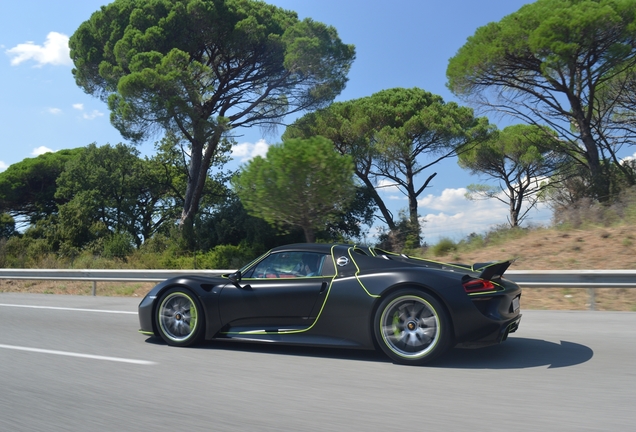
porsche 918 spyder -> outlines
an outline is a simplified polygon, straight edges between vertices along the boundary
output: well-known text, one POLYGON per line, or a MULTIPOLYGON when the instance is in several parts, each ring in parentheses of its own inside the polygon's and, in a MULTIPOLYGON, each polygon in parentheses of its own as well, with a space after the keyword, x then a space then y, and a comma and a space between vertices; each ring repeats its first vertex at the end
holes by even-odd
POLYGON ((476 347, 500 343, 519 327, 521 289, 513 282, 502 277, 512 261, 467 265, 443 263, 387 252, 376 248, 337 244, 296 244, 274 248, 234 273, 216 277, 190 276, 176 277, 157 284, 139 304, 140 333, 158 336, 171 346, 189 346, 204 340, 232 340, 381 350, 396 363, 419 365, 434 359, 453 346, 476 347))

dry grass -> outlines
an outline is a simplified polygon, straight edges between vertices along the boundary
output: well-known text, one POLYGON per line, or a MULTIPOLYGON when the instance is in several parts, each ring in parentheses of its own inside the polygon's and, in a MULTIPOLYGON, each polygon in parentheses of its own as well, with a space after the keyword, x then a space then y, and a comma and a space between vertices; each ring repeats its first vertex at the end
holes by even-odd
MULTIPOLYGON (((527 270, 592 269, 636 269, 636 230, 632 226, 561 231, 557 229, 542 229, 530 230, 517 238, 508 240, 502 243, 490 245, 471 251, 456 251, 443 256, 429 257, 441 261, 472 263, 512 258, 517 258, 511 269, 527 270)), ((590 306, 590 292, 586 289, 563 289, 529 288, 524 290, 522 301, 522 309, 574 310, 587 310, 590 306)), ((0 292, 15 292, 84 295, 92 295, 92 282, 24 281, 0 280, 0 292)), ((636 289, 595 289, 595 309, 600 310, 636 311, 636 289)), ((97 287, 97 296, 122 296, 143 297, 152 287, 153 283, 142 283, 98 282, 97 287)))
POLYGON ((557 229, 538 229, 528 231, 519 238, 510 240, 502 244, 488 245, 480 249, 466 252, 455 251, 447 255, 435 257, 436 260, 470 263, 512 258, 517 259, 511 268, 522 270, 576 270, 589 269, 593 270, 636 269, 636 231, 633 226, 561 231, 557 229))
MULTIPOLYGON (((0 292, 8 292, 50 294, 83 295, 92 295, 92 282, 80 281, 54 281, 32 280, 0 280, 0 292)), ((133 282, 129 283, 121 282, 98 282, 96 285, 96 295, 101 296, 130 297, 137 297, 141 298, 155 285, 152 283, 147 283, 133 282)))
MULTIPOLYGON (((561 231, 555 228, 530 230, 519 237, 500 244, 489 245, 473 251, 455 251, 446 255, 433 257, 435 260, 467 263, 482 262, 502 259, 517 258, 510 269, 527 270, 595 270, 636 269, 636 231, 633 226, 617 226, 561 231)), ((522 298, 522 308, 531 309, 566 310, 588 310, 590 306, 590 293, 588 289, 566 289, 526 288, 522 298)), ((595 289, 594 293, 596 310, 636 311, 636 289, 595 289)))

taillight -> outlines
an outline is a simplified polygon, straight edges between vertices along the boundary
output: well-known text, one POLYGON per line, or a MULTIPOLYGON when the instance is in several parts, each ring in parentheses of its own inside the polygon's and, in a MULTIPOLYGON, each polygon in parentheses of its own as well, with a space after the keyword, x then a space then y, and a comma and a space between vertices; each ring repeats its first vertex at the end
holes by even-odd
POLYGON ((492 291, 496 290, 495 286, 490 280, 476 279, 471 279, 462 283, 463 286, 466 292, 469 293, 492 291))

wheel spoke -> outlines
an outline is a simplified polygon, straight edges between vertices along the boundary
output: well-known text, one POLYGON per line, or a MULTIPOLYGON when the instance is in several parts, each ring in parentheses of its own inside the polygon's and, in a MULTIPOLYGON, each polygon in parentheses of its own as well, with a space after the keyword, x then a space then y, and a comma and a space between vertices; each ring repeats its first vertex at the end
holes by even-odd
POLYGON ((387 305, 381 317, 382 322, 380 327, 384 341, 389 349, 401 357, 410 358, 418 358, 426 355, 430 350, 434 348, 439 337, 439 318, 434 308, 423 298, 413 295, 408 295, 395 299, 387 305))
POLYGON ((191 299, 184 294, 177 292, 166 297, 161 304, 158 316, 159 318, 159 326, 166 337, 172 341, 179 342, 188 339, 196 329, 197 319, 197 310, 191 299))

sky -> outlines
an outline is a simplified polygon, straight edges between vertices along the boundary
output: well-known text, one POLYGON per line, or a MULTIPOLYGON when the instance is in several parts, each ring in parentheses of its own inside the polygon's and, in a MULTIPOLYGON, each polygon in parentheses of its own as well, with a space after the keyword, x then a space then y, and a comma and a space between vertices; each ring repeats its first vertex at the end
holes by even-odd
MULTIPOLYGON (((108 108, 102 101, 83 92, 75 83, 71 72, 73 65, 69 57, 67 41, 81 23, 108 1, 104 0, 4 0, 0 8, 0 172, 12 164, 46 152, 79 147, 94 143, 101 145, 126 142, 110 123, 108 108)), ((368 96, 381 90, 396 87, 418 87, 443 97, 445 101, 461 102, 446 88, 446 69, 448 61, 475 31, 479 27, 502 18, 530 2, 526 0, 398 0, 391 2, 372 0, 270 0, 266 2, 297 12, 300 18, 310 18, 335 27, 342 41, 356 46, 356 59, 350 72, 347 87, 335 100, 342 101, 368 96)), ((438 174, 419 198, 419 212, 423 219, 423 236, 426 243, 433 244, 444 237, 457 241, 473 233, 482 233, 507 222, 508 207, 496 201, 468 201, 464 195, 469 184, 490 182, 485 178, 472 176, 457 165, 456 159, 449 159, 425 171, 420 182, 434 172, 438 174)), ((283 128, 270 134, 253 128, 241 131, 229 168, 238 167, 256 155, 265 155, 269 145, 279 143, 283 128)), ((383 197, 395 214, 407 208, 406 197, 394 188, 380 188, 383 197)), ((540 225, 549 223, 552 214, 545 206, 529 213, 526 224, 540 225)), ((154 139, 138 146, 143 155, 151 155, 154 151, 154 139)), ((370 239, 376 234, 376 226, 369 231, 370 239)))

